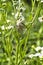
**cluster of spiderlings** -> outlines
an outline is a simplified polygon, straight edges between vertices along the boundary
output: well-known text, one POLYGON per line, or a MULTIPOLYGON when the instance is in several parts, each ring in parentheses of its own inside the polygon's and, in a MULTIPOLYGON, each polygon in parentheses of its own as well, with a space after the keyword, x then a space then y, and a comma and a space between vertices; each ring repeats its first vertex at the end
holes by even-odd
POLYGON ((16 6, 16 11, 17 9, 16 15, 15 13, 16 24, 18 28, 21 27, 22 27, 22 23, 24 22, 25 18, 23 14, 26 9, 23 5, 23 4, 24 3, 20 2, 19 6, 16 6))

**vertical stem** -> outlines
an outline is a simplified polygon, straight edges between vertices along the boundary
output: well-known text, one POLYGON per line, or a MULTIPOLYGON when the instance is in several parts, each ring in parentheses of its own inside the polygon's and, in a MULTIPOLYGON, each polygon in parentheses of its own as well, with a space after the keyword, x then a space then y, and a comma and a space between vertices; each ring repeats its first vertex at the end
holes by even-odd
POLYGON ((30 0, 32 1, 32 11, 33 13, 34 7, 35 5, 35 0, 33 1, 34 0, 30 0))
POLYGON ((19 0, 19 9, 20 7, 20 2, 22 1, 19 0))
POLYGON ((15 65, 18 65, 18 45, 17 43, 16 52, 16 61, 15 65))

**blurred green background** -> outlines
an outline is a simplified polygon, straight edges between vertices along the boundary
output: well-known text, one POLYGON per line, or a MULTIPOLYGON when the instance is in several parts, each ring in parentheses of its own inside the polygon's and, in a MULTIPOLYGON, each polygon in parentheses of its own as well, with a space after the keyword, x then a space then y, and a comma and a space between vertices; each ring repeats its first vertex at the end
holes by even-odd
POLYGON ((0 65, 43 65, 43 0, 0 0, 0 65))

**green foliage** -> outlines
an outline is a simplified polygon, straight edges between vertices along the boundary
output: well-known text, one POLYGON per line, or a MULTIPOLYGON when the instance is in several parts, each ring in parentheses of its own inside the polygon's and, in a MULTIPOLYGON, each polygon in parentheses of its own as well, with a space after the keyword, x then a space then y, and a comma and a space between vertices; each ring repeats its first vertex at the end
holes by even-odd
POLYGON ((40 50, 38 51, 37 51, 34 49, 38 46, 43 47, 43 4, 42 0, 29 0, 31 1, 27 0, 28 1, 24 0, 0 0, 0 65, 43 65, 43 54, 40 58, 40 56, 36 56, 35 57, 36 53, 41 52, 40 50), (34 56, 29 57, 29 55, 30 55, 33 54, 34 56), (30 2, 30 6, 29 4, 30 2))

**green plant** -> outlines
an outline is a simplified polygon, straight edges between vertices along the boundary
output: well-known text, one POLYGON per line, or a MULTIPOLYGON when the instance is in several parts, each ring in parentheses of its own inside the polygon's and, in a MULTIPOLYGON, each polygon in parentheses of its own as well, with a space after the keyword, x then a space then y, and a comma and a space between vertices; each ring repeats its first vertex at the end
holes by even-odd
POLYGON ((10 0, 12 1, 8 0, 0 0, 0 65, 43 65, 43 56, 42 58, 38 57, 34 56, 36 57, 32 56, 34 57, 30 58, 29 55, 32 54, 34 55, 36 52, 35 48, 38 46, 41 46, 42 48, 43 44, 43 9, 42 5, 43 7, 43 2, 40 0, 36 1, 38 0, 31 0, 31 4, 29 5, 23 0, 10 0), (42 20, 38 19, 41 17, 40 16, 42 16, 41 19, 42 20))

